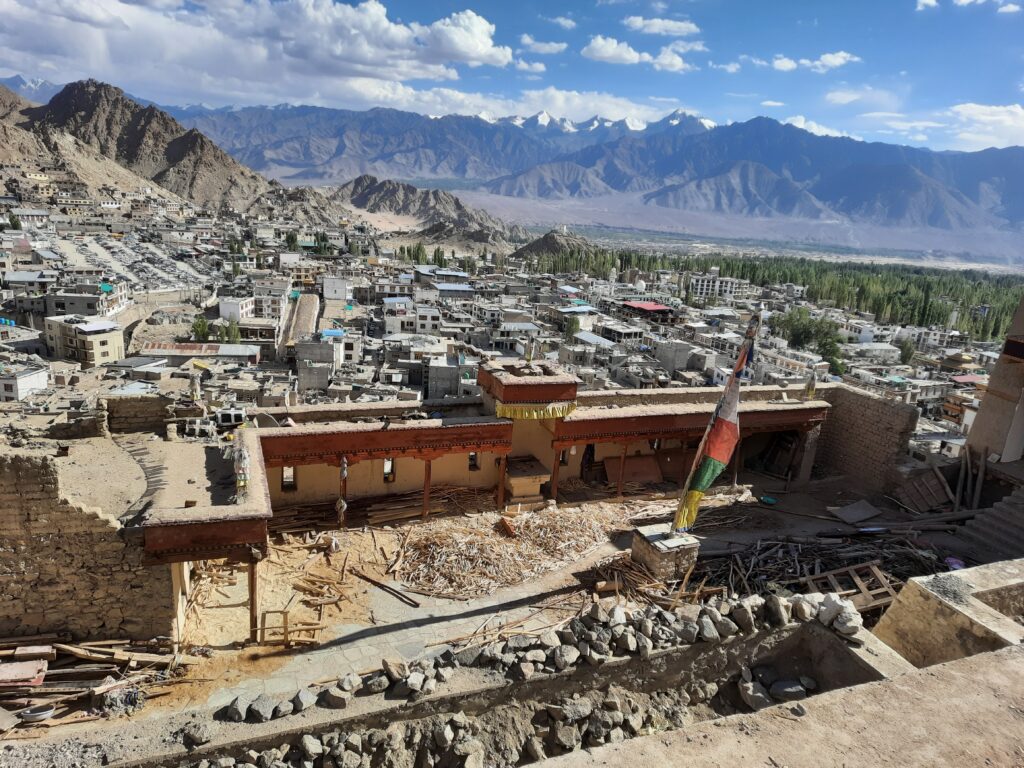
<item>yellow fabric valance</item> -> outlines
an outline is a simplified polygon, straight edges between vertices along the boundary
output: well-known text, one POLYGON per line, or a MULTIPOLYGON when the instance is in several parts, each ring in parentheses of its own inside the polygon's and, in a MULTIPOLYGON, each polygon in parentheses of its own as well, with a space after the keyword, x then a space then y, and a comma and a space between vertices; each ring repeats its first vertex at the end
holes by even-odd
POLYGON ((496 416, 500 418, 506 418, 526 420, 539 420, 564 417, 573 412, 576 407, 575 401, 561 401, 544 404, 508 404, 496 402, 496 416))

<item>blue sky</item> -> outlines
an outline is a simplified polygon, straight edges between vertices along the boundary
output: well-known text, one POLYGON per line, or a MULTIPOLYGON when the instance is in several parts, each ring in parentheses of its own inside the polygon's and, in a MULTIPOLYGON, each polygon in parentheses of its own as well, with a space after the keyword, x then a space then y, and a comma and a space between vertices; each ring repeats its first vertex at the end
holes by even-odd
POLYGON ((543 109, 556 116, 582 120, 596 113, 615 119, 651 120, 679 107, 722 123, 765 114, 821 132, 934 147, 968 149, 1024 143, 1024 10, 1013 0, 462 0, 457 1, 371 0, 360 4, 313 0, 0 0, 0 70, 62 82, 92 76, 164 103, 254 104, 286 102, 357 108, 386 106, 432 114, 530 114, 543 109))

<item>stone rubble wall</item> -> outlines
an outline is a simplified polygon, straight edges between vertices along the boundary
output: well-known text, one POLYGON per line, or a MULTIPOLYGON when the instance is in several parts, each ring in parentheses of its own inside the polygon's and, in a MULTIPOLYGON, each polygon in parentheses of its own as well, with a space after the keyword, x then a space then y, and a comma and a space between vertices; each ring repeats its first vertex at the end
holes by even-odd
POLYGON ((151 395, 123 396, 110 397, 101 402, 101 406, 106 408, 109 431, 113 433, 138 432, 151 432, 164 435, 166 422, 171 417, 168 408, 174 404, 173 399, 157 394, 151 395))
POLYGON ((57 464, 52 456, 38 453, 12 453, 0 457, 0 635, 20 635, 59 631, 69 631, 76 640, 128 637, 139 639, 171 634, 174 616, 170 567, 166 566, 143 567, 141 542, 128 541, 117 522, 104 517, 99 509, 74 505, 62 496, 57 464))
POLYGON ((901 478, 897 468, 906 458, 909 441, 916 427, 919 411, 912 406, 883 398, 864 391, 844 386, 820 387, 818 396, 833 405, 823 426, 815 463, 828 469, 830 473, 841 474, 857 482, 866 491, 887 491, 900 482, 901 478))

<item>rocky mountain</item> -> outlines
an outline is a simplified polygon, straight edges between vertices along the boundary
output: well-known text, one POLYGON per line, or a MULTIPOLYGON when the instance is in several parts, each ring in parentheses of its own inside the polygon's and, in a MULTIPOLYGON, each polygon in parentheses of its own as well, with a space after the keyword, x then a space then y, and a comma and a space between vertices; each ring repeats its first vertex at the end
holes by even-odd
POLYGON ((167 109, 184 124, 202 131, 240 161, 270 177, 289 182, 327 183, 364 174, 408 180, 447 179, 483 181, 518 172, 551 160, 564 153, 627 136, 655 133, 685 123, 691 131, 706 131, 706 121, 679 111, 650 126, 631 120, 612 121, 597 116, 579 123, 541 113, 528 117, 491 118, 451 115, 436 118, 392 109, 360 111, 284 105, 271 107, 226 108, 216 109, 193 106, 167 109))
POLYGON ((373 213, 390 213, 416 218, 422 227, 421 234, 432 241, 455 239, 464 239, 474 242, 493 244, 525 241, 530 237, 524 228, 504 222, 483 211, 465 206, 457 197, 446 191, 434 189, 420 189, 411 185, 390 180, 381 180, 369 175, 363 175, 337 188, 329 197, 332 201, 373 213))
POLYGON ((115 87, 92 80, 68 84, 45 105, 22 110, 25 120, 19 126, 40 136, 67 134, 97 153, 114 161, 119 165, 199 205, 217 207, 224 204, 234 207, 244 207, 271 188, 269 182, 228 155, 199 131, 185 128, 169 115, 153 106, 142 106, 115 87))
POLYGON ((533 240, 512 253, 510 258, 528 258, 532 256, 536 256, 569 253, 589 254, 600 249, 587 239, 567 231, 551 230, 539 238, 533 240))
POLYGON ((25 79, 21 74, 0 79, 0 86, 8 89, 19 96, 34 104, 46 103, 64 87, 40 78, 25 79))
POLYGON ((893 227, 929 227, 953 229, 1024 224, 1024 147, 1014 147, 973 152, 934 152, 917 148, 821 136, 766 118, 698 131, 670 129, 594 145, 487 184, 488 191, 503 195, 555 199, 598 196, 624 192, 643 192, 646 204, 680 209, 762 217, 835 218, 893 227))

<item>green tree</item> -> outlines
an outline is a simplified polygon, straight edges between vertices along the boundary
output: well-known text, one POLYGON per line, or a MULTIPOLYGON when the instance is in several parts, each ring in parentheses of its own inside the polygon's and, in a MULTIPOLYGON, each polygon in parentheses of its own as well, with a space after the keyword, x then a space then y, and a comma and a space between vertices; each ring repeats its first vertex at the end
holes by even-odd
POLYGON ((20 219, 13 212, 8 214, 8 220, 9 228, 13 230, 22 230, 22 225, 20 219))
POLYGON ((916 349, 911 339, 909 337, 898 341, 896 345, 900 350, 900 362, 905 365, 910 363, 916 353, 916 349))
POLYGON ((574 342, 574 335, 580 331, 580 321, 578 317, 574 315, 570 315, 565 324, 564 337, 567 342, 574 342))
POLYGON ((210 329, 209 324, 205 316, 199 315, 194 320, 192 327, 192 334, 194 339, 198 342, 204 343, 208 341, 210 337, 210 329))
POLYGON ((286 233, 285 242, 287 250, 295 251, 298 247, 298 234, 293 230, 286 233))
POLYGON ((226 338, 228 343, 235 344, 239 343, 241 340, 241 334, 237 320, 230 320, 226 330, 226 338))
POLYGON ((228 330, 226 325, 221 324, 217 326, 217 341, 220 343, 227 343, 228 339, 228 330))
POLYGON ((241 273, 241 268, 236 256, 233 251, 231 261, 231 272, 233 278, 237 278, 241 273))

